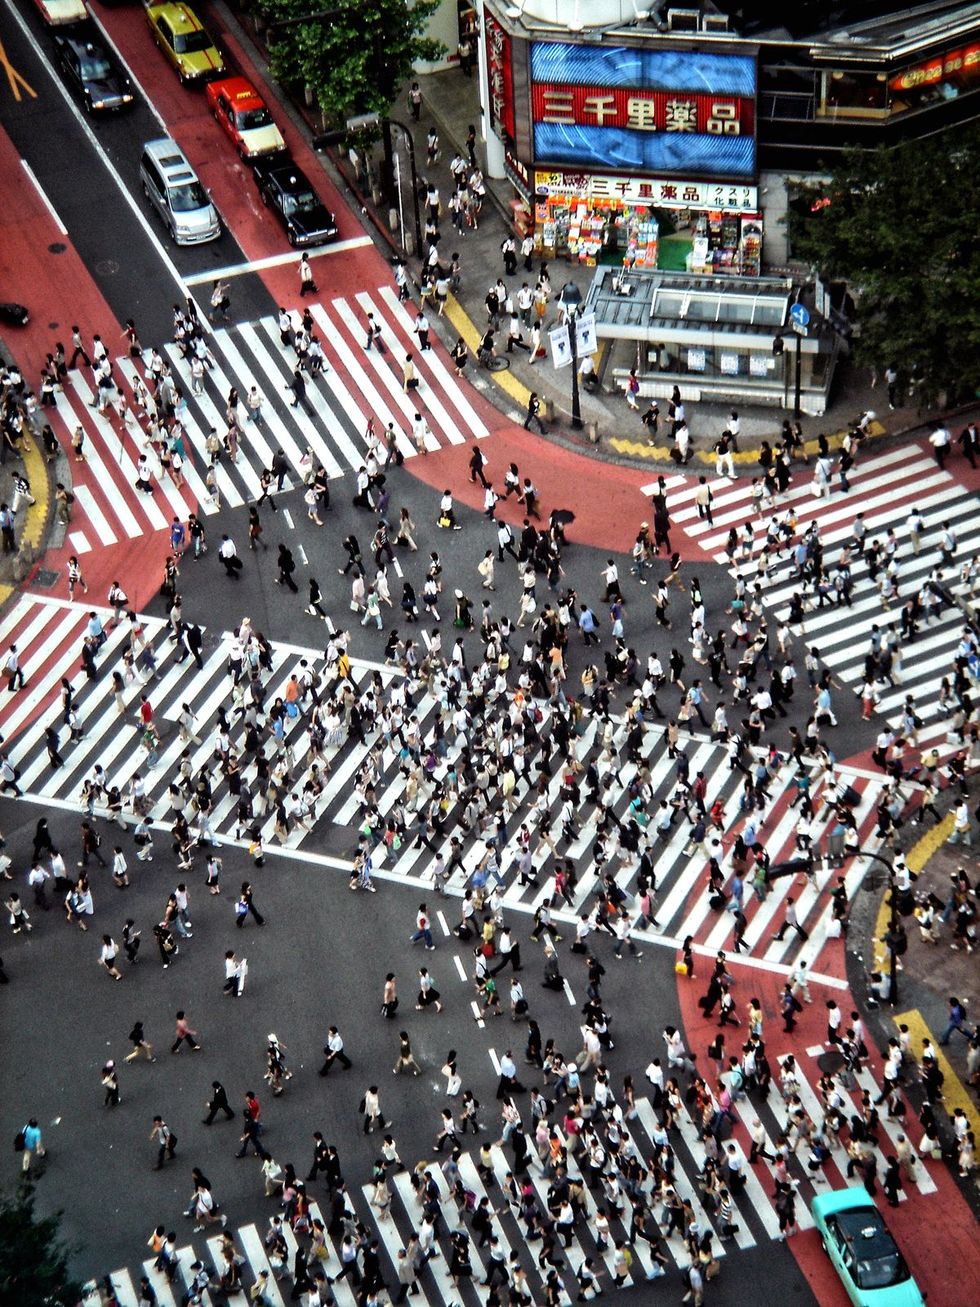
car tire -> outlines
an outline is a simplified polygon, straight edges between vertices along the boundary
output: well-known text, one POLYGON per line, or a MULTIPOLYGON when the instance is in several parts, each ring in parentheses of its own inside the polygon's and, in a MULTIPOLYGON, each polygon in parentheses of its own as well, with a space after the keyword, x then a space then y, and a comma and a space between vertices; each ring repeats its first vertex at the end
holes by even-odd
POLYGON ((297 239, 294 233, 290 232, 288 234, 288 239, 291 246, 295 248, 297 245, 297 239))

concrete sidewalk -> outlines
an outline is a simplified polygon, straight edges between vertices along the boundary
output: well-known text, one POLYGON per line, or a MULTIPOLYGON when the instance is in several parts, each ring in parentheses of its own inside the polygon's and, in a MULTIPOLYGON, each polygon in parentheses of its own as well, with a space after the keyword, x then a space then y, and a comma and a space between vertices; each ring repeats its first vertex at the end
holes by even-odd
MULTIPOLYGON (((510 201, 516 196, 508 181, 485 178, 487 195, 476 230, 454 231, 446 205, 454 188, 448 165, 456 149, 466 159, 465 140, 469 124, 479 124, 479 81, 452 70, 420 77, 423 100, 420 122, 413 122, 406 96, 400 97, 393 112, 413 133, 420 184, 432 180, 439 189, 443 210, 440 253, 460 252, 462 283, 443 319, 434 318, 436 332, 450 345, 461 335, 473 349, 487 325, 486 292, 499 275, 514 292, 526 280, 533 290, 541 263, 537 258, 530 273, 519 260, 517 274, 507 279, 500 247, 506 235, 512 234, 510 201), (432 170, 426 166, 426 135, 433 124, 440 135, 440 158, 432 170)), ((600 342, 599 375, 605 378, 595 394, 580 393, 583 422, 596 424, 600 443, 597 450, 586 433, 571 428, 571 376, 569 368, 556 373, 549 356, 532 365, 523 350, 507 355, 509 369, 493 374, 478 372, 473 361, 467 375, 499 409, 522 421, 531 389, 550 404, 555 416, 548 433, 557 440, 612 460, 672 465, 663 423, 656 445, 649 445, 647 429, 627 406, 621 390, 612 383, 613 369, 636 366, 636 349, 627 342, 600 342)), ((877 414, 876 436, 895 435, 930 429, 930 414, 906 408, 889 411, 883 386, 872 388, 867 371, 854 368, 842 362, 830 407, 822 418, 803 417, 802 424, 808 442, 821 433, 841 434, 856 417, 870 408, 877 414)), ((687 412, 695 455, 688 467, 693 471, 715 466, 709 449, 726 424, 730 406, 703 404, 687 412)), ((776 441, 787 413, 781 409, 741 409, 740 464, 755 471, 756 453, 762 440, 776 441)), ((591 272, 556 260, 548 268, 555 297, 568 278, 585 294, 591 272)), ((505 350, 506 329, 497 334, 498 351, 505 350)), ((556 311, 548 312, 546 326, 555 325, 556 311)), ((477 145, 477 160, 484 164, 482 146, 477 145)), ((419 260, 411 260, 413 273, 419 273, 419 260)))
MULTIPOLYGON (((896 1035, 901 1024, 908 1027, 916 1060, 920 1060, 923 1039, 929 1037, 937 1050, 939 1064, 944 1076, 942 1107, 950 1114, 958 1107, 966 1112, 975 1135, 980 1139, 980 1085, 970 1085, 967 1061, 970 1039, 954 1032, 947 1046, 938 1043, 947 1023, 948 999, 954 995, 966 1006, 969 1029, 980 1029, 980 952, 954 946, 953 922, 941 927, 938 944, 924 942, 914 915, 903 918, 909 941, 897 978, 898 1002, 869 1009, 867 1015, 870 1026, 876 1028, 880 1045, 896 1035)), ((904 824, 902 845, 909 868, 917 877, 913 886, 916 897, 931 893, 945 904, 951 895, 951 880, 962 867, 974 886, 974 899, 980 882, 980 860, 971 847, 946 843, 953 824, 951 811, 936 825, 926 828, 904 824)), ((887 953, 882 942, 890 920, 890 893, 878 880, 878 894, 862 895, 852 907, 848 944, 849 978, 856 999, 866 991, 865 975, 870 969, 887 969, 887 953)), ((980 1171, 967 1181, 958 1177, 954 1150, 947 1158, 953 1173, 976 1214, 980 1217, 980 1171)), ((906 1086, 913 1088, 913 1103, 923 1101, 914 1068, 906 1071, 906 1086)), ((870 876, 865 888, 873 887, 870 876)))

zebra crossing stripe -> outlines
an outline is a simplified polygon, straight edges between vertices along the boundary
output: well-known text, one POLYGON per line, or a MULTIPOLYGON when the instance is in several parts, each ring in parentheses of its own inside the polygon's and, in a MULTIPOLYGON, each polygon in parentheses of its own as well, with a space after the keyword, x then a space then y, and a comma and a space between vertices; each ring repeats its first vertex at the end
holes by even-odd
MULTIPOLYGON (((83 482, 76 482, 73 487, 73 493, 77 501, 94 528, 100 544, 108 546, 117 543, 117 537, 87 484, 83 482)), ((72 536, 73 542, 75 537, 73 532, 72 536)))
POLYGON ((394 427, 397 446, 404 458, 414 457, 417 452, 414 444, 405 433, 404 425, 411 422, 414 411, 402 393, 390 366, 384 363, 377 350, 365 351, 352 326, 349 312, 343 300, 335 300, 330 307, 334 314, 334 318, 329 317, 327 304, 314 304, 312 314, 342 362, 342 372, 349 377, 354 388, 382 428, 394 427), (375 377, 392 398, 393 408, 375 385, 375 377), (367 354, 368 370, 359 361, 362 354, 367 354))
MULTIPOLYGON (((92 390, 77 371, 71 371, 70 380, 80 400, 89 407, 89 419, 96 429, 107 454, 113 461, 127 486, 135 486, 137 470, 126 450, 125 432, 119 434, 102 414, 91 408, 92 390)), ((168 526, 168 520, 156 501, 155 494, 135 493, 135 499, 152 530, 162 530, 168 526)), ((136 528, 136 535, 144 534, 142 529, 124 501, 117 507, 114 496, 111 505, 121 519, 128 534, 132 534, 131 528, 136 528)), ((175 501, 177 506, 174 510, 182 516, 186 516, 187 508, 178 493, 174 502, 170 495, 177 492, 169 478, 161 479, 157 476, 160 488, 172 505, 175 501)), ((108 479, 102 485, 116 482, 109 467, 97 455, 100 474, 108 479)), ((93 463, 92 454, 88 451, 94 447, 94 442, 87 442, 86 454, 89 464, 93 463)))
MULTIPOLYGON (((319 418, 348 467, 357 468, 363 460, 363 454, 345 427, 344 422, 319 388, 319 382, 324 381, 332 392, 331 380, 334 370, 327 361, 319 377, 306 386, 306 402, 313 406, 319 418)), ((340 468, 335 459, 317 433, 314 424, 303 422, 304 436, 312 442, 315 437, 314 451, 326 467, 335 467, 339 476, 340 468)), ((278 337, 278 330, 272 318, 262 318, 255 330, 257 344, 260 331, 267 353, 274 357, 270 344, 278 337)), ((359 434, 363 423, 355 421, 351 424, 353 431, 359 434)))
MULTIPOLYGON (((418 351, 416 358, 419 363, 419 377, 425 388, 423 401, 427 410, 451 444, 461 444, 465 442, 465 436, 459 430, 442 401, 442 391, 425 376, 425 365, 435 374, 439 361, 434 348, 428 351, 418 351)), ((367 292, 358 292, 355 297, 365 312, 373 311, 377 317, 381 312, 374 300, 367 292)), ((406 341, 401 342, 404 349, 414 351, 408 342, 414 338, 409 334, 406 341)), ((399 316, 399 325, 404 326, 399 316)))
MULTIPOLYGON (((467 431, 468 438, 479 439, 489 434, 486 426, 476 413, 469 400, 467 390, 450 371, 436 350, 432 350, 425 355, 424 362, 456 410, 467 431)), ((379 296, 393 317, 399 321, 405 331, 410 333, 413 325, 403 305, 391 286, 380 287, 379 296)))
MULTIPOLYGON (((83 451, 86 463, 90 469, 122 531, 128 538, 133 539, 143 535, 143 529, 130 508, 125 495, 110 494, 108 490, 115 485, 114 477, 102 459, 95 441, 88 434, 83 451)), ((66 426, 72 431, 79 423, 66 395, 56 393, 56 407, 66 426)))
MULTIPOLYGON (((679 1196, 689 1201, 701 1231, 713 1233, 712 1253, 721 1260, 758 1245, 749 1221, 769 1240, 781 1238, 774 1202, 756 1171, 764 1167, 772 1179, 776 1168, 765 1158, 750 1166, 742 1148, 740 1124, 728 1141, 744 1163, 745 1186, 733 1196, 739 1227, 731 1241, 720 1241, 717 1223, 702 1203, 695 1183, 702 1148, 693 1119, 686 1107, 678 1114, 672 1182, 679 1196)), ((370 1203, 374 1188, 366 1183, 360 1190, 375 1235, 395 1268, 408 1236, 419 1226, 420 1209, 407 1169, 389 1178, 390 1203, 385 1217, 370 1203)), ((574 1226, 559 1275, 575 1291, 571 1277, 588 1255, 613 1270, 613 1247, 600 1254, 594 1247, 594 1227, 600 1191, 589 1182, 583 1186, 585 1219, 574 1226)), ((504 1190, 510 1163, 500 1144, 489 1147, 494 1176, 501 1192, 491 1226, 506 1260, 517 1246, 508 1232, 519 1227, 519 1215, 504 1190)), ((421 1304, 459 1304, 461 1292, 452 1285, 447 1258, 448 1242, 444 1234, 435 1239, 440 1254, 427 1263, 431 1276, 421 1273, 421 1304)), ((761 1119, 767 1147, 772 1152, 773 1127, 781 1132, 788 1123, 788 1106, 774 1084, 765 1100, 741 1096, 736 1107, 740 1119, 754 1113, 761 1119)), ((636 1099, 636 1116, 623 1124, 630 1146, 641 1159, 655 1149, 663 1133, 648 1097, 636 1099)), ((252 1276, 270 1269, 260 1229, 248 1222, 232 1232, 245 1267, 252 1276)), ((337 1243, 328 1236, 324 1272, 335 1280, 332 1290, 340 1307, 355 1307, 355 1295, 348 1278, 339 1278, 341 1266, 337 1243)), ((465 1229, 441 1169, 433 1164, 429 1169, 438 1190, 439 1207, 447 1230, 465 1229)), ((480 1199, 491 1196, 471 1154, 463 1151, 458 1161, 462 1184, 480 1199)), ((797 1065, 798 1096, 810 1120, 822 1120, 822 1106, 802 1067, 797 1065)), ((641 1238, 633 1245, 632 1283, 654 1274, 653 1257, 641 1238)), ((834 1168, 845 1178, 848 1157, 842 1144, 831 1136, 823 1180, 832 1184, 834 1168)), ((175 1290, 148 1259, 142 1267, 164 1307, 176 1301, 175 1290)), ((119 1270, 111 1276, 123 1307, 134 1307, 137 1297, 128 1270, 119 1270)), ((532 1154, 529 1177, 542 1210, 547 1210, 548 1179, 532 1154)), ((178 1278, 189 1286, 196 1249, 190 1243, 177 1250, 178 1278)), ((223 1264, 220 1239, 205 1235, 207 1251, 200 1260, 219 1274, 223 1264)), ((663 1244, 678 1269, 689 1263, 683 1239, 676 1232, 663 1244)), ((474 1283, 485 1274, 488 1260, 467 1231, 474 1283)), ((844 1099, 852 1103, 860 1089, 877 1095, 878 1083, 866 1068, 844 1099)), ((796 1192, 796 1224, 801 1231, 814 1228, 806 1199, 796 1192)), ((917 1168, 917 1188, 923 1196, 936 1193, 936 1182, 924 1164, 917 1168)), ((266 1293, 274 1307, 285 1303, 284 1294, 270 1273, 266 1293)), ((614 1240, 628 1229, 628 1207, 621 1218, 609 1210, 614 1240)), ((298 1248, 296 1236, 285 1221, 282 1227, 291 1262, 298 1248)), ((882 1126, 892 1143, 903 1130, 902 1123, 883 1119, 882 1126)), ((545 1274, 539 1267, 528 1271, 529 1289, 545 1274)), ((316 1201, 310 1203, 311 1220, 324 1220, 316 1201)), ((651 1195, 651 1219, 662 1224, 655 1211, 660 1197, 651 1195)), ((569 1170, 574 1176, 583 1173, 573 1154, 569 1170)), ((794 1179, 794 1186, 812 1183, 804 1169, 802 1179, 794 1179)), ((791 1157, 790 1166, 802 1170, 805 1162, 791 1157)), ((97 1296, 91 1291, 83 1301, 94 1307, 97 1296)), ((875 1150, 879 1166, 883 1161, 881 1148, 875 1150)))

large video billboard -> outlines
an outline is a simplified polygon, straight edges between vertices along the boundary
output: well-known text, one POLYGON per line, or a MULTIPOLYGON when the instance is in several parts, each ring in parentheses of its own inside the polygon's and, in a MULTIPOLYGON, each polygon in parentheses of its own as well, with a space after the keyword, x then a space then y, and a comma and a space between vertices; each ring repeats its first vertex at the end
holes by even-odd
POLYGON ((754 56, 551 42, 535 42, 531 49, 532 103, 535 161, 666 175, 748 179, 755 175, 754 117, 756 89, 756 64, 754 56))

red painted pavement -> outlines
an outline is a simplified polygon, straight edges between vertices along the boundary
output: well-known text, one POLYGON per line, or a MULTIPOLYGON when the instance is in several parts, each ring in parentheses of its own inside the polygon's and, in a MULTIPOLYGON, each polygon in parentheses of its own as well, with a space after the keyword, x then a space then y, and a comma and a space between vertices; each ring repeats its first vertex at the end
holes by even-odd
MULTIPOLYGON (((19 155, 6 133, 0 130, 0 175, 5 176, 4 203, 0 208, 0 268, 5 296, 28 304, 32 316, 25 330, 7 330, 6 338, 30 385, 37 388, 40 366, 58 338, 70 352, 71 324, 77 322, 88 345, 94 332, 100 333, 114 354, 123 330, 68 237, 62 235, 20 163, 19 155), (56 243, 64 247, 61 253, 51 253, 49 246, 56 243)), ((167 533, 146 531, 146 535, 122 542, 113 550, 95 550, 81 560, 93 599, 101 603, 111 582, 118 578, 135 606, 145 607, 159 586, 167 550, 167 533)), ((73 481, 89 486, 94 495, 134 492, 129 486, 106 490, 91 467, 72 460, 67 432, 50 409, 45 416, 58 431, 71 463, 73 481)), ((38 566, 61 571, 73 549, 67 537, 64 549, 47 551, 38 566)), ((155 494, 169 520, 170 514, 159 490, 155 494)), ((136 457, 129 438, 130 453, 136 457)))
MULTIPOLYGON (((943 1163, 929 1161, 926 1166, 937 1187, 933 1194, 922 1194, 912 1184, 906 1184, 907 1199, 896 1208, 888 1207, 880 1188, 876 1199, 920 1287, 934 1303, 980 1302, 980 1258, 976 1257, 977 1233, 973 1214, 943 1163)), ((778 1084, 778 1058, 792 1052, 805 1078, 814 1089, 821 1072, 805 1049, 823 1044, 826 1033, 826 999, 834 998, 846 1017, 852 1009, 851 992, 833 989, 811 980, 812 1005, 805 1005, 792 1034, 784 1034, 778 1001, 785 979, 778 973, 747 968, 729 951, 726 962, 735 980, 736 1007, 741 1027, 725 1027, 726 1043, 732 1053, 738 1053, 745 1030, 745 1014, 750 997, 758 998, 762 1006, 768 1057, 778 1084)), ((696 978, 677 977, 683 1031, 689 1050, 697 1055, 701 1072, 712 1085, 714 1066, 704 1052, 718 1031, 716 1015, 706 1020, 697 1000, 706 990, 712 968, 710 959, 695 957, 696 978)), ((849 1301, 813 1230, 792 1236, 787 1242, 822 1307, 845 1307, 849 1301)), ((849 1182, 833 1161, 823 1167, 829 1183, 819 1189, 846 1187, 849 1182)), ((908 1111, 905 1130, 911 1142, 918 1145, 922 1133, 913 1111, 908 1111)), ((742 1118, 733 1131, 747 1155, 752 1141, 742 1118)), ((771 1197, 772 1181, 763 1162, 752 1168, 771 1197)), ((868 1065, 880 1085, 881 1059, 869 1038, 872 1055, 868 1065)), ((880 1134, 882 1151, 888 1155, 888 1139, 883 1129, 880 1134)), ((753 1112, 751 1102, 742 1102, 742 1117, 753 1112)))
MULTIPOLYGON (((288 246, 279 222, 261 205, 255 185, 231 143, 210 116, 203 91, 183 88, 150 39, 142 10, 132 7, 102 8, 98 14, 177 141, 212 192, 218 208, 249 262, 284 252, 288 246)), ((496 440, 486 451, 491 461, 490 476, 501 484, 508 462, 516 461, 523 475, 530 475, 541 494, 545 518, 552 507, 570 508, 577 516, 569 538, 624 553, 630 550, 640 522, 650 516, 649 503, 638 488, 655 478, 650 470, 617 467, 565 450, 511 422, 470 387, 469 400, 496 440)), ((268 101, 293 155, 315 183, 325 203, 336 212, 341 240, 362 235, 364 229, 326 173, 307 139, 284 113, 276 111, 277 95, 232 35, 221 28, 218 15, 210 12, 207 21, 225 51, 268 101)), ((322 302, 392 283, 390 264, 373 245, 313 260, 322 302)), ((468 485, 466 445, 413 461, 410 472, 439 491, 450 485, 459 501, 482 511, 483 497, 468 485)), ((292 308, 298 301, 299 278, 295 263, 258 273, 275 302, 292 308)), ((678 531, 676 546, 693 559, 700 554, 678 531)), ((414 351, 419 374, 425 382, 428 365, 425 355, 414 351)), ((520 516, 506 508, 497 515, 519 523, 520 516)), ((331 357, 332 364, 343 374, 343 352, 331 357)), ((400 380, 400 362, 389 354, 390 365, 400 380)), ((436 352, 451 367, 444 348, 436 341, 436 352)), ((323 341, 329 358, 336 343, 323 341)))

